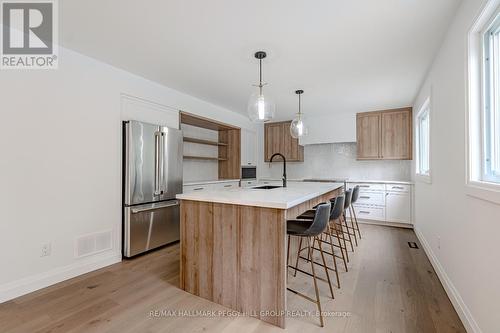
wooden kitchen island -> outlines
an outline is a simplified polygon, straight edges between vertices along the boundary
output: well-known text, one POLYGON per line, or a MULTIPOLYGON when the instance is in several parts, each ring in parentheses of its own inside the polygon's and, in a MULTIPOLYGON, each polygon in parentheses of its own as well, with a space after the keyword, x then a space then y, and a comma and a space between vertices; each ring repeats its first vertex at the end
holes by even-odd
POLYGON ((194 192, 179 195, 181 216, 180 241, 181 250, 180 271, 180 285, 183 290, 221 305, 283 328, 285 327, 286 311, 286 277, 287 273, 286 260, 287 245, 286 232, 286 218, 294 218, 302 212, 341 193, 344 185, 340 183, 318 183, 290 182, 287 188, 263 189, 240 188, 227 190, 194 192))

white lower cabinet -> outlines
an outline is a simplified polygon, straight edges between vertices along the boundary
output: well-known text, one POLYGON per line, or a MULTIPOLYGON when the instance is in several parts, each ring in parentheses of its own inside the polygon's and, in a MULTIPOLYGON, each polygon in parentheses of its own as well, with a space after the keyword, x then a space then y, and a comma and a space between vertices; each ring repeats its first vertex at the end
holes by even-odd
POLYGON ((381 221, 385 221, 385 207, 371 206, 359 205, 355 205, 354 207, 357 218, 375 220, 381 221))
POLYGON ((385 204, 385 196, 384 192, 380 191, 381 192, 360 192, 358 199, 356 204, 361 205, 373 205, 384 206, 385 204))
POLYGON ((409 192, 386 192, 386 220, 389 222, 410 223, 411 219, 410 216, 411 206, 411 202, 409 192))
POLYGON ((352 188, 357 185, 361 187, 357 202, 353 205, 357 217, 361 219, 385 222, 411 224, 412 190, 412 186, 408 184, 380 183, 348 183, 348 188, 352 188))

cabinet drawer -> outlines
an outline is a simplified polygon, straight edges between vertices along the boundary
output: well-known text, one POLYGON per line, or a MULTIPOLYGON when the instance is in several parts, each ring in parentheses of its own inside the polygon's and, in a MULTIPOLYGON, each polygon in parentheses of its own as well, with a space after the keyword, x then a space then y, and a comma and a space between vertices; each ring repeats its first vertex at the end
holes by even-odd
POLYGON ((263 181, 259 181, 258 185, 273 185, 278 186, 282 185, 282 181, 269 181, 265 180, 263 181))
POLYGON ((213 190, 224 190, 234 188, 240 187, 239 186, 238 182, 224 182, 222 183, 218 183, 210 184, 210 189, 213 190))
POLYGON ((361 192, 361 190, 357 202, 356 200, 356 204, 368 205, 385 206, 385 196, 384 192, 371 192, 369 191, 361 192))
POLYGON ((209 185, 207 184, 203 185, 187 185, 183 186, 183 193, 187 193, 197 191, 205 191, 209 189, 209 185))
POLYGON ((386 184, 385 187, 386 187, 385 189, 386 191, 397 192, 409 192, 410 190, 410 185, 402 184, 386 184))
POLYGON ((255 180, 241 180, 241 187, 245 188, 250 187, 257 186, 258 182, 255 180))
POLYGON ((374 183, 349 183, 348 186, 349 188, 353 188, 358 185, 360 188, 360 193, 366 191, 383 191, 385 190, 385 186, 384 184, 374 183))
POLYGON ((357 218, 361 219, 378 220, 384 221, 385 219, 385 208, 383 207, 378 207, 360 206, 356 205, 352 207, 354 207, 357 218))

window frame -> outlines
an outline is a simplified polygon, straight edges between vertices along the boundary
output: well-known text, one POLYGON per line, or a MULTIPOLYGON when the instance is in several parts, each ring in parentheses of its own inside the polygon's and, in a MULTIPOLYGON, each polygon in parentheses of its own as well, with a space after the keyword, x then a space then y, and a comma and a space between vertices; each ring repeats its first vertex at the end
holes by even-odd
POLYGON ((484 72, 484 34, 490 29, 492 24, 500 12, 500 0, 489 0, 484 5, 469 31, 467 40, 468 44, 467 53, 467 84, 466 131, 466 166, 465 193, 470 196, 498 204, 500 204, 500 183, 493 182, 485 179, 484 175, 485 145, 485 95, 484 72))
POLYGON ((416 116, 416 127, 415 131, 416 135, 416 163, 415 167, 416 179, 424 182, 431 183, 431 140, 431 108, 430 97, 425 100, 416 116), (422 137, 422 125, 421 120, 425 117, 427 117, 427 123, 428 121, 427 130, 427 152, 426 152, 428 164, 428 170, 424 171, 422 169, 422 157, 424 152, 422 150, 423 146, 422 145, 423 142, 422 137))
POLYGON ((482 72, 483 96, 482 120, 483 134, 483 153, 481 161, 481 168, 482 172, 481 177, 481 181, 496 183, 500 183, 500 95, 499 91, 500 79, 500 49, 499 45, 500 41, 500 11, 498 11, 492 16, 487 27, 483 33, 482 39, 483 53, 482 58, 483 68, 482 72))

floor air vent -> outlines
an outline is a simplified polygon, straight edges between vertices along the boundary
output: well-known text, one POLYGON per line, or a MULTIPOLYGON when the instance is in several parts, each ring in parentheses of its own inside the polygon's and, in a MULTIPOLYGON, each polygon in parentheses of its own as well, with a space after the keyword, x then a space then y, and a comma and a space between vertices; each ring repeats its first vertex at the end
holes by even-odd
POLYGON ((112 249, 112 231, 106 231, 104 232, 94 233, 78 237, 75 242, 75 258, 83 257, 101 252, 112 249))
POLYGON ((408 242, 409 247, 414 249, 418 249, 419 248, 417 244, 414 242, 408 242))

